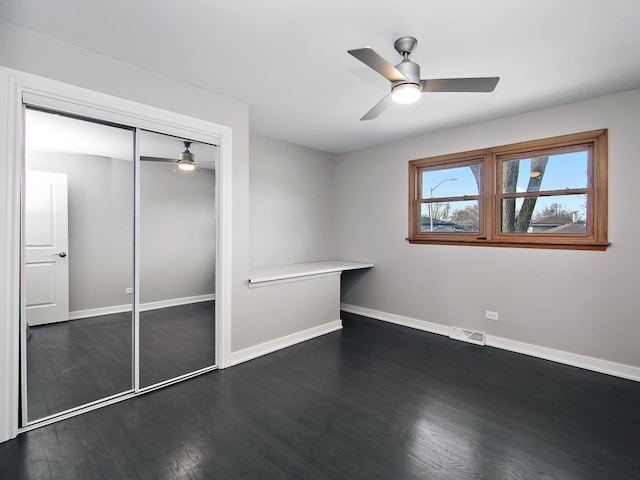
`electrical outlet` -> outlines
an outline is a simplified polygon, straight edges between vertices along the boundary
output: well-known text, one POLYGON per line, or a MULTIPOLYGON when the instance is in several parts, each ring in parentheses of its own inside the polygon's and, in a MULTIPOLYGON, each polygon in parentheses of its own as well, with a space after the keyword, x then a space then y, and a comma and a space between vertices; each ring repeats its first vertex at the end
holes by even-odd
POLYGON ((128 287, 126 288, 125 289, 125 294, 132 294, 133 292, 133 288, 129 287, 128 287))
POLYGON ((486 319, 497 321, 499 320, 499 313, 497 312, 487 310, 486 313, 486 319))

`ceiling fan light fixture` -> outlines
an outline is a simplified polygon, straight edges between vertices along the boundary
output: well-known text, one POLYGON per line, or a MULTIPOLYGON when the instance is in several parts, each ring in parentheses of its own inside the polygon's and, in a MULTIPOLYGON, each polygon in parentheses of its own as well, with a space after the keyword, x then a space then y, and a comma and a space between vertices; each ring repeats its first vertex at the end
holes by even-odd
POLYGON ((189 162, 180 160, 178 164, 179 169, 185 171, 192 171, 195 169, 195 165, 193 162, 189 162))
POLYGON ((190 152, 189 149, 191 145, 191 142, 186 142, 185 140, 184 144, 185 148, 184 152, 180 153, 180 158, 178 161, 178 166, 180 170, 187 171, 193 171, 195 168, 195 162, 193 153, 190 152))
POLYGON ((408 104, 416 102, 420 98, 421 94, 421 88, 419 85, 412 83, 405 83, 393 87, 392 92, 392 98, 395 103, 404 104, 408 104))

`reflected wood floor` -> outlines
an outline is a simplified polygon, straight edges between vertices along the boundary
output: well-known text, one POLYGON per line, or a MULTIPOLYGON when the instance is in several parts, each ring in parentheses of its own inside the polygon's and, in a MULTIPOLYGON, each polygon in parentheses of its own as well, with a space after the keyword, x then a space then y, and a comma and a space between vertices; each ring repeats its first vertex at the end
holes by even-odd
MULTIPOLYGON (((132 313, 128 312, 37 326, 29 328, 27 347, 28 412, 30 421, 36 419, 132 389, 132 313)), ((215 364, 215 313, 213 301, 184 305, 140 312, 140 385, 144 387, 215 364)))
POLYGON ((216 353, 215 328, 215 301, 209 301, 140 312, 140 386, 144 387, 210 366, 215 365, 216 353))
POLYGON ((0 477, 10 479, 429 479, 509 479, 608 480, 640 478, 640 383, 604 375, 500 350, 454 341, 444 337, 343 313, 344 329, 222 371, 217 371, 65 421, 22 434, 18 438, 0 445, 0 477))
POLYGON ((27 338, 27 391, 29 420, 34 420, 131 389, 132 343, 131 313, 120 313, 84 319, 29 327, 27 338))

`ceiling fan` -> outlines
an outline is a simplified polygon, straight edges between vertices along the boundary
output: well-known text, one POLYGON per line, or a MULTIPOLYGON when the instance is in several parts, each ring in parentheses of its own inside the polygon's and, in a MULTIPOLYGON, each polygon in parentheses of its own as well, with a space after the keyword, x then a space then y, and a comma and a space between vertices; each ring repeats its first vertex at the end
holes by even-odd
POLYGON ((369 47, 347 51, 353 56, 383 76, 391 82, 391 92, 363 116, 360 120, 373 120, 393 102, 398 103, 412 103, 418 100, 422 93, 433 92, 492 92, 499 81, 499 77, 458 78, 438 79, 420 79, 420 66, 409 59, 410 54, 417 44, 417 40, 410 36, 404 36, 395 41, 394 46, 397 52, 404 58, 398 65, 394 66, 369 47))
POLYGON ((189 141, 183 141, 184 146, 185 150, 181 152, 178 159, 158 157, 140 156, 140 161, 152 161, 159 162, 176 163, 181 170, 187 171, 191 171, 196 168, 195 161, 195 157, 193 153, 189 151, 189 149, 193 143, 189 141))

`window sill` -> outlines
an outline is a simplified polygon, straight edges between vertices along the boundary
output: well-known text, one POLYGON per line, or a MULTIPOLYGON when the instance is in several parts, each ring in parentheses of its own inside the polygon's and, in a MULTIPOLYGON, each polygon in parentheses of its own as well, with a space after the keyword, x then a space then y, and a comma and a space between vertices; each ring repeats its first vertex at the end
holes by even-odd
POLYGON ((453 245, 495 247, 522 248, 555 249, 605 251, 611 244, 608 242, 603 242, 587 241, 578 243, 574 242, 570 243, 556 242, 533 242, 484 240, 470 239, 438 239, 416 238, 407 238, 406 240, 411 244, 453 245))

